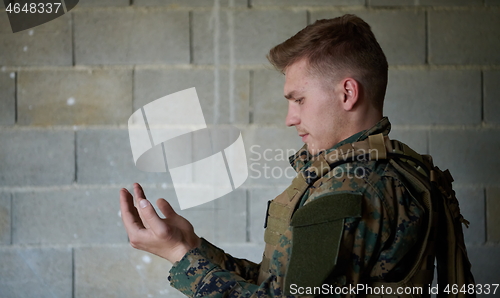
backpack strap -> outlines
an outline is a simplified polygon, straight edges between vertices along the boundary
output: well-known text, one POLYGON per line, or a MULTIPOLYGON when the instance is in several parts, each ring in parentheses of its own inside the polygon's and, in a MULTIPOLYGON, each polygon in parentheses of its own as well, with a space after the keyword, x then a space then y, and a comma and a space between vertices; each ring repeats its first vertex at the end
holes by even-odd
POLYGON ((438 226, 438 248, 436 256, 437 262, 438 281, 439 289, 438 298, 465 298, 476 297, 475 292, 468 295, 468 285, 475 285, 474 277, 471 272, 471 265, 467 255, 463 234, 462 223, 468 227, 469 223, 460 213, 459 205, 452 187, 453 178, 448 170, 443 172, 438 167, 434 167, 431 172, 431 180, 440 194, 438 202, 439 214, 440 214, 438 226), (458 291, 455 295, 451 292, 446 293, 444 290, 446 285, 458 285, 459 290, 465 285, 466 291, 458 291))

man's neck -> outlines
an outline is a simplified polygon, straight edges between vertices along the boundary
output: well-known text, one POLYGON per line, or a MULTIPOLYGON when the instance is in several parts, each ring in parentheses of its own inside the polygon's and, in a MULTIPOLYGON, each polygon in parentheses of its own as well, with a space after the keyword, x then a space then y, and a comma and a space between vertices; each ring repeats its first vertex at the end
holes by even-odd
POLYGON ((363 113, 357 113, 350 118, 350 121, 346 128, 346 132, 342 137, 337 143, 348 138, 353 135, 362 131, 367 130, 371 128, 379 122, 383 117, 382 112, 372 110, 371 112, 363 113))

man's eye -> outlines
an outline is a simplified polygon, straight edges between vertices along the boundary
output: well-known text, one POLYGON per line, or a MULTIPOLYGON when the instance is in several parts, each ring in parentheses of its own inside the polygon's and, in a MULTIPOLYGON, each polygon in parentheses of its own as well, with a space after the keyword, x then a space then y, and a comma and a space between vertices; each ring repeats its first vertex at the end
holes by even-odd
POLYGON ((301 104, 303 102, 303 98, 298 98, 300 99, 296 99, 295 102, 296 103, 297 103, 301 104))

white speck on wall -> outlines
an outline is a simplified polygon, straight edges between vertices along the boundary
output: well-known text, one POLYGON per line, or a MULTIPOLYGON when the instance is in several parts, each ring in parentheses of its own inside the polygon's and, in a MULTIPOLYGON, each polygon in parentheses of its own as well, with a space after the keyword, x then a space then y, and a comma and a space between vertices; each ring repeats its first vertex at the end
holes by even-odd
POLYGON ((24 46, 23 49, 24 52, 27 52, 28 48, 27 46, 24 46))
POLYGON ((121 211, 118 211, 118 217, 122 218, 121 217, 121 211))
POLYGON ((75 104, 76 101, 75 98, 71 97, 67 99, 67 105, 71 106, 75 104))
POLYGON ((75 234, 73 236, 75 239, 79 237, 77 236, 79 235, 75 234))
POLYGON ((89 191, 85 191, 86 196, 90 196, 90 192, 89 191))
POLYGON ((149 297, 154 297, 150 294, 146 295, 149 297))
POLYGON ((32 110, 32 105, 29 105, 28 109, 31 110, 32 110))
POLYGON ((142 258, 143 262, 147 264, 151 263, 151 257, 147 255, 144 255, 142 258))
POLYGON ((166 184, 168 183, 162 183, 161 186, 163 189, 166 189, 168 185, 166 184))
POLYGON ((160 290, 159 293, 161 295, 165 295, 169 293, 168 289, 163 289, 165 290, 160 290))
POLYGON ((17 76, 16 75, 15 72, 11 72, 10 74, 10 78, 13 79, 17 76))
POLYGON ((141 265, 137 265, 136 268, 138 270, 142 269, 142 266, 141 265))
POLYGON ((3 66, 0 68, 2 72, 5 72, 6 68, 7 67, 3 66))
POLYGON ((30 31, 29 29, 29 33, 28 31, 29 36, 33 36, 34 35, 34 31, 32 28, 30 31))
POLYGON ((114 166, 116 164, 112 161, 109 162, 110 166, 114 166))

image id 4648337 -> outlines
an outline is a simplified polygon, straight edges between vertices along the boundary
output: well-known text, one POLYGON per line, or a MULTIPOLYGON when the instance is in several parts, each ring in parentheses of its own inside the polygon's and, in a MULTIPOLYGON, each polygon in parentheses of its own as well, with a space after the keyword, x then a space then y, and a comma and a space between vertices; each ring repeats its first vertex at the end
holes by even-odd
POLYGON ((12 31, 14 33, 38 26, 55 19, 63 15, 71 10, 78 4, 79 0, 49 0, 41 1, 19 0, 4 0, 5 10, 8 16, 12 31))

